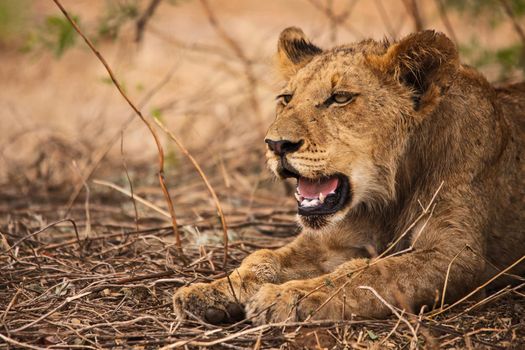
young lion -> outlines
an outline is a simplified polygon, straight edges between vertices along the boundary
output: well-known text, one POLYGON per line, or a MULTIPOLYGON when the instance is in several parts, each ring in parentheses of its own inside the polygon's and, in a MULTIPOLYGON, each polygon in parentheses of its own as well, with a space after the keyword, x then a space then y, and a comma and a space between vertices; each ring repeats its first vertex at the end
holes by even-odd
POLYGON ((458 300, 499 272, 517 262, 509 272, 523 276, 525 267, 521 260, 525 251, 525 178, 522 154, 525 144, 525 82, 497 89, 473 68, 460 64, 456 47, 444 34, 431 31, 416 32, 395 43, 368 40, 324 51, 309 42, 299 28, 288 28, 281 33, 278 44, 279 65, 287 83, 278 97, 277 116, 266 137, 268 165, 281 178, 293 177, 297 179, 298 218, 304 230, 293 242, 277 250, 260 250, 250 255, 229 277, 207 284, 200 283, 181 288, 174 295, 174 310, 181 319, 189 312, 212 323, 236 321, 243 315, 237 301, 244 305, 248 317, 259 323, 315 319, 341 319, 356 315, 381 318, 391 313, 386 303, 416 312, 424 305, 458 300))

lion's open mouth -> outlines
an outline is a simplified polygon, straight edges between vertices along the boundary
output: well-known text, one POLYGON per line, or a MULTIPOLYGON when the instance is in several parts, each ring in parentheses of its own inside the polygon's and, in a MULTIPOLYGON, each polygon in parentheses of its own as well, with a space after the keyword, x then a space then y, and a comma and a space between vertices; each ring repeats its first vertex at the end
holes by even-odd
POLYGON ((299 214, 304 216, 333 214, 343 208, 349 198, 349 182, 347 177, 339 174, 315 179, 310 179, 299 176, 297 179, 297 187, 295 195, 298 203, 298 208, 299 214))
POLYGON ((298 214, 304 216, 316 216, 327 215, 335 213, 343 208, 351 198, 351 192, 350 183, 348 177, 342 174, 336 174, 324 176, 314 179, 303 177, 291 166, 283 159, 277 171, 282 178, 297 178, 297 184, 295 196, 298 204, 298 214))

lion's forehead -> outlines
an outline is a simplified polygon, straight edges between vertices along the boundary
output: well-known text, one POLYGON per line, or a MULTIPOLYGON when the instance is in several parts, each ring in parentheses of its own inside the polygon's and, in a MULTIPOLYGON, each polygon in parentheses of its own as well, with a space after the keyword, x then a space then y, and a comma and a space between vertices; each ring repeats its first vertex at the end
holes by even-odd
POLYGON ((370 86, 374 82, 374 78, 371 72, 365 64, 365 58, 363 52, 350 52, 338 50, 334 50, 323 54, 316 57, 296 74, 288 83, 288 90, 301 94, 306 94, 321 95, 328 94, 337 86, 344 89, 357 90, 370 86))
POLYGON ((312 61, 299 71, 296 77, 299 80, 307 78, 311 76, 326 77, 330 74, 339 74, 355 70, 363 66, 363 53, 347 53, 340 51, 329 51, 312 59, 312 61))

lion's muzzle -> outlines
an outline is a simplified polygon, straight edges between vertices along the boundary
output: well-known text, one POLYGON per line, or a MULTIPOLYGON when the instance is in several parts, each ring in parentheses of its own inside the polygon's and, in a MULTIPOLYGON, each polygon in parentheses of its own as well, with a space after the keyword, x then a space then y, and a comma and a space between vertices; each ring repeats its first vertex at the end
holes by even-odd
POLYGON ((304 143, 303 139, 296 142, 287 140, 279 140, 277 141, 269 139, 265 139, 269 149, 276 155, 280 157, 284 157, 285 155, 296 151, 300 149, 300 148, 304 143))

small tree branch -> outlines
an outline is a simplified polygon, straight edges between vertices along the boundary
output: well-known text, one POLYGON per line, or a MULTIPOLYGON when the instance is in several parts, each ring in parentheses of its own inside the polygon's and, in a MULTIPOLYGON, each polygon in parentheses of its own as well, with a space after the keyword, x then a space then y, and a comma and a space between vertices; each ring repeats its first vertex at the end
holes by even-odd
POLYGON ((207 0, 199 0, 210 24, 219 36, 233 52, 237 58, 241 61, 244 67, 244 73, 247 81, 250 103, 257 119, 258 128, 260 133, 264 135, 265 128, 263 124, 263 117, 257 96, 258 82, 253 69, 253 62, 246 54, 237 41, 234 40, 223 28, 218 21, 214 13, 207 0))
POLYGON ((124 131, 122 131, 121 134, 121 139, 120 150, 122 161, 123 168, 129 185, 131 197, 132 205, 133 203, 134 213, 134 217, 136 229, 137 233, 140 229, 139 224, 139 219, 137 207, 135 199, 135 197, 133 185, 131 178, 129 174, 126 160, 124 152, 124 131))
POLYGON ((83 39, 104 66, 113 83, 123 98, 147 127, 154 139, 158 152, 158 177, 161 188, 168 206, 171 218, 173 230, 175 234, 177 247, 182 257, 182 245, 179 231, 177 225, 176 217, 172 200, 166 185, 164 177, 164 151, 154 127, 130 99, 124 91, 121 85, 116 78, 106 60, 94 46, 90 39, 85 36, 76 23, 71 17, 62 5, 59 0, 53 0, 60 10, 76 31, 83 39))
POLYGON ((518 21, 518 20, 515 15, 511 5, 508 0, 499 0, 505 11, 512 23, 515 31, 519 37, 522 44, 522 57, 521 57, 524 67, 525 65, 525 32, 518 21))
POLYGON ((147 24, 153 15, 158 6, 162 0, 151 0, 149 4, 144 12, 139 18, 136 23, 136 34, 135 41, 137 42, 141 42, 147 24))
POLYGON ((395 31, 388 15, 382 1, 380 0, 376 0, 375 3, 377 9, 386 28, 391 38, 391 39, 395 40, 397 37, 397 32, 395 31))
POLYGON ((348 5, 346 9, 342 12, 338 14, 335 13, 333 4, 333 0, 327 0, 324 7, 319 1, 315 0, 307 0, 310 4, 318 10, 324 13, 329 20, 330 30, 330 39, 332 44, 336 44, 337 40, 338 26, 342 26, 354 35, 362 37, 363 35, 359 33, 353 28, 350 27, 346 22, 351 15, 357 3, 357 0, 350 0, 348 5))
POLYGON ((410 14, 414 22, 414 26, 416 31, 420 31, 424 29, 424 22, 418 6, 417 0, 402 0, 403 3, 406 9, 410 14))
POLYGON ((412 340, 414 344, 417 344, 418 337, 416 331, 410 322, 405 318, 403 318, 404 310, 401 310, 401 314, 397 311, 395 307, 386 301, 374 288, 367 286, 360 286, 356 288, 367 290, 373 293, 376 298, 382 303, 400 320, 407 325, 407 326, 410 330, 413 336, 412 340))
POLYGON ((458 40, 453 27, 449 19, 443 0, 435 0, 437 7, 439 11, 440 17, 447 30, 448 34, 449 34, 456 45, 458 44, 458 40))
POLYGON ((158 119, 154 119, 156 123, 176 144, 182 152, 183 152, 193 165, 201 177, 214 201, 221 223, 223 231, 224 256, 223 259, 223 268, 226 269, 227 262, 228 258, 228 231, 226 220, 220 202, 216 193, 202 169, 198 163, 174 134, 158 119))
MULTIPOLYGON (((65 216, 69 215, 71 208, 78 197, 83 187, 83 183, 88 181, 97 169, 99 165, 109 152, 113 146, 120 138, 122 134, 135 119, 135 113, 133 110, 124 123, 122 123, 117 132, 102 146, 95 151, 92 159, 82 171, 81 180, 79 183, 74 189, 66 205, 65 216)), ((142 109, 156 93, 170 81, 175 71, 175 67, 173 67, 161 81, 154 86, 147 92, 139 103, 138 109, 142 109)))

